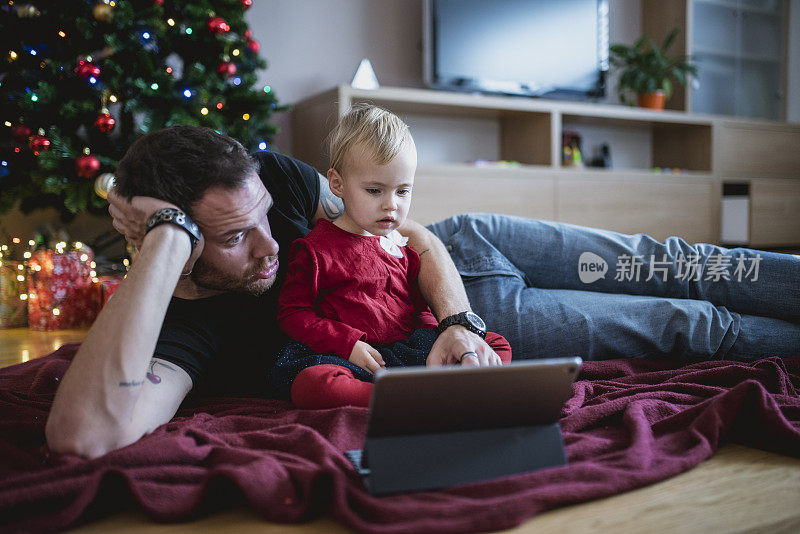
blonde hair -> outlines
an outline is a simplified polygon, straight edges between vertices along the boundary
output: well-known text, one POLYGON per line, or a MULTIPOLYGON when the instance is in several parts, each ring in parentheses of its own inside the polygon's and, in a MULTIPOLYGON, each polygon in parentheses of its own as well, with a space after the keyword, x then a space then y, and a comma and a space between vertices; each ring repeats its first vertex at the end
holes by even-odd
POLYGON ((350 150, 357 145, 362 145, 371 153, 374 162, 380 165, 384 165, 392 161, 402 148, 405 142, 411 139, 409 128, 399 117, 388 111, 370 104, 360 103, 354 105, 340 120, 329 136, 330 167, 341 173, 346 158, 350 150))

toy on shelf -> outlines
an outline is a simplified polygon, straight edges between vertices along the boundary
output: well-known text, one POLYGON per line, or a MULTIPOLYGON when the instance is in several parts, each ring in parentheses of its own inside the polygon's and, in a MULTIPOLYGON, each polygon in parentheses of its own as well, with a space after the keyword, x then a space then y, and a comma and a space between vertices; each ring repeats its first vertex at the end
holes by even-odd
POLYGON ((577 132, 571 131, 565 131, 562 135, 562 167, 577 167, 581 168, 584 166, 581 147, 581 136, 577 132))
POLYGON ((601 168, 612 168, 610 146, 606 142, 596 147, 595 147, 595 156, 586 164, 590 167, 601 168))

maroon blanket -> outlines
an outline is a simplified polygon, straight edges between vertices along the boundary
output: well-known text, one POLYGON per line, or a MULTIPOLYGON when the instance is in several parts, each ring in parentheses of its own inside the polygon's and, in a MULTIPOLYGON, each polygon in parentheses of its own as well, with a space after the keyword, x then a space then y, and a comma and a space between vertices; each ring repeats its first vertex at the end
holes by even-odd
POLYGON ((369 496, 341 451, 361 446, 368 411, 357 408, 316 411, 295 410, 288 403, 257 399, 208 399, 182 408, 175 418, 135 444, 90 461, 46 454, 43 430, 54 390, 76 348, 73 344, 38 360, 0 370, 0 531, 53 531, 136 504, 155 520, 176 521, 204 515, 223 507, 246 502, 270 522, 300 522, 326 513, 349 527, 371 532, 482 531, 513 527, 543 510, 610 495, 658 481, 691 468, 711 456, 722 442, 735 442, 800 457, 800 357, 784 360, 772 358, 748 364, 723 361, 699 363, 675 369, 676 363, 620 360, 587 364, 561 419, 570 465, 441 491, 383 497, 369 496))

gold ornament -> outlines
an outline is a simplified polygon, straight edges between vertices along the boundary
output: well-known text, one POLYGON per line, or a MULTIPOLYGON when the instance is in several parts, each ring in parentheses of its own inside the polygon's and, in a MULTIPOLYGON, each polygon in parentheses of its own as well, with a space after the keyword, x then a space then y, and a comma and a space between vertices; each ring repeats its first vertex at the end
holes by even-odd
POLYGON ((104 173, 99 175, 95 181, 94 186, 94 190, 98 197, 105 199, 107 199, 108 192, 114 187, 115 179, 114 174, 110 173, 104 173))
POLYGON ((95 19, 101 22, 107 23, 111 23, 114 16, 113 12, 113 8, 108 4, 103 3, 99 3, 94 6, 93 11, 93 15, 95 19))

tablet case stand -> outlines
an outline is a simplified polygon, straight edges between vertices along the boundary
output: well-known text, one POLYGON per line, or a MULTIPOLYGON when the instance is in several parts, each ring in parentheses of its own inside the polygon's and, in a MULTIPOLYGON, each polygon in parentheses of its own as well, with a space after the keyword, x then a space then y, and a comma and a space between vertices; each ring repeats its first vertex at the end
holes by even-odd
POLYGON ((567 464, 559 423, 545 425, 486 429, 451 432, 378 437, 367 436, 361 457, 361 465, 353 464, 363 476, 366 487, 373 495, 441 488, 567 464))

